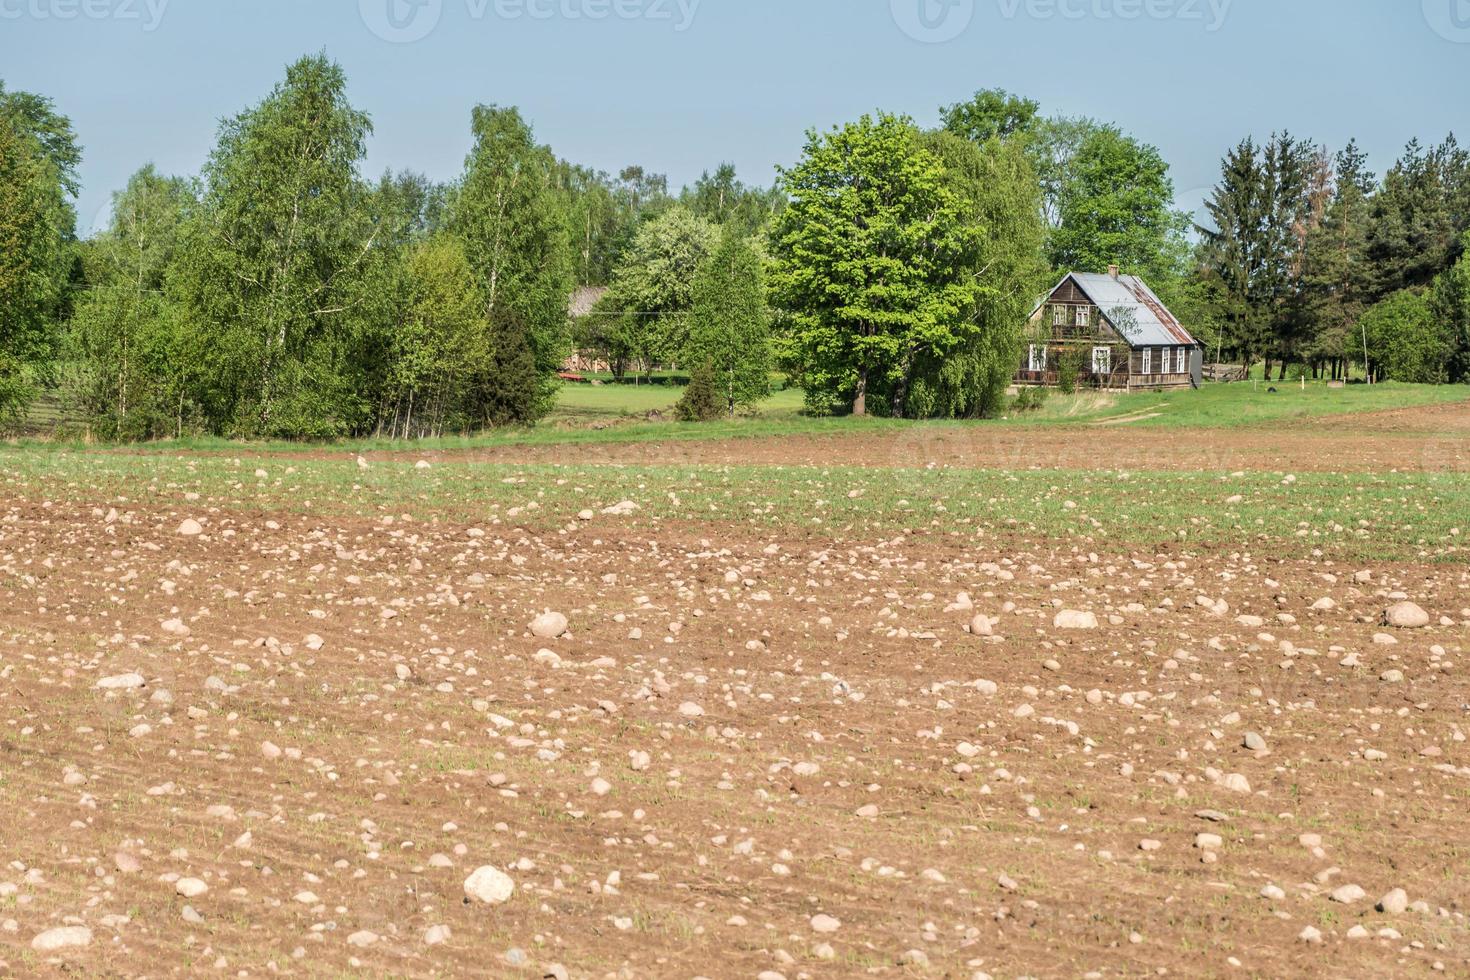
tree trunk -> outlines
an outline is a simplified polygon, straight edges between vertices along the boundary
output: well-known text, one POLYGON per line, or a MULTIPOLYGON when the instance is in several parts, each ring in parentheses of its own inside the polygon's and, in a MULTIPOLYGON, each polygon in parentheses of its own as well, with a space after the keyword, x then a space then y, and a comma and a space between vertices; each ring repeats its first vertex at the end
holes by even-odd
POLYGON ((867 411, 868 369, 864 367, 859 369, 856 390, 852 408, 852 416, 857 417, 866 417, 867 411))

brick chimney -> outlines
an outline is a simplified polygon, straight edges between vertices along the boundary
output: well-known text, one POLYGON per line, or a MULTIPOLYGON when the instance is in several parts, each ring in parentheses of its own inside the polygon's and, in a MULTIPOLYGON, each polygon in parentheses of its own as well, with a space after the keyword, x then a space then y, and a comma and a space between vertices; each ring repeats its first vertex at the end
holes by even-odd
POLYGON ((1115 280, 1120 279, 1120 267, 1115 264, 1108 267, 1108 275, 1115 280))

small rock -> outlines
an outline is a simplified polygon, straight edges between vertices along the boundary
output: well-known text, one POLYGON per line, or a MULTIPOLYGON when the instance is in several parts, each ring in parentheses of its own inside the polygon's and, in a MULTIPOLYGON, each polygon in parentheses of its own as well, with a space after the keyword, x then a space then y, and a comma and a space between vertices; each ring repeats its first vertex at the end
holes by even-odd
POLYGON ((1332 892, 1330 896, 1332 901, 1342 904, 1353 904, 1366 898, 1366 892, 1358 885, 1351 884, 1342 886, 1332 892))
POLYGON ((177 535, 188 537, 200 536, 203 532, 202 524, 191 518, 183 521, 179 526, 177 530, 177 535))

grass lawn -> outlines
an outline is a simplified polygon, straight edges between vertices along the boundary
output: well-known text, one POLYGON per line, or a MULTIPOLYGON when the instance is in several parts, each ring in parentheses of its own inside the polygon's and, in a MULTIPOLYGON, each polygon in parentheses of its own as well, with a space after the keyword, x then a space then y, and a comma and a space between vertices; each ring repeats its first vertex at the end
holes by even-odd
MULTIPOLYGON (((567 384, 562 389, 556 410, 548 422, 553 425, 561 423, 593 422, 630 416, 644 416, 655 411, 668 415, 683 395, 684 386, 669 384, 601 384, 567 384)), ((790 389, 775 393, 760 405, 761 415, 795 417, 803 406, 803 396, 799 390, 790 389)))
POLYGON ((1240 384, 1208 385, 1198 390, 1112 394, 1085 392, 1070 396, 1052 394, 1041 411, 1011 420, 1019 424, 1046 425, 1126 420, 1129 425, 1167 427, 1230 428, 1314 417, 1329 417, 1465 401, 1470 399, 1470 386, 1436 386, 1389 383, 1372 386, 1358 385, 1333 390, 1324 384, 1277 384, 1273 395, 1268 384, 1249 382, 1240 384))

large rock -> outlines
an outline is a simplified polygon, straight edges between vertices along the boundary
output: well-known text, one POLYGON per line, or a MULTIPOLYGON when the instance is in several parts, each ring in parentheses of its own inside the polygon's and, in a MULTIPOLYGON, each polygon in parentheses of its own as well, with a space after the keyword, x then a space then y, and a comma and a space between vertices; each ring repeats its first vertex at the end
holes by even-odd
POLYGON ((500 905, 509 901, 515 891, 515 884, 508 876, 494 867, 486 866, 478 869, 467 878, 464 884, 465 894, 472 900, 491 905, 500 905))
POLYGON ((566 616, 555 612, 547 611, 531 622, 530 629, 533 635, 542 639, 557 639, 567 632, 569 622, 566 616))
POLYGON ((1054 620, 1054 627, 1059 629, 1074 630, 1095 630, 1099 628, 1099 623, 1095 613, 1073 610, 1063 610, 1057 614, 1054 620))
POLYGON ((191 518, 183 521, 178 527, 177 532, 179 535, 187 537, 195 537, 203 534, 203 529, 200 523, 191 518))
POLYGON ((1384 621, 1386 625, 1403 629, 1419 629, 1427 627, 1432 623, 1429 615, 1423 608, 1412 602, 1405 601, 1396 604, 1384 612, 1384 621))
POLYGON ((92 940, 92 933, 90 929, 82 926, 69 926, 50 929, 34 937, 31 944, 32 949, 38 952, 53 952, 70 948, 78 948, 88 946, 92 940))

